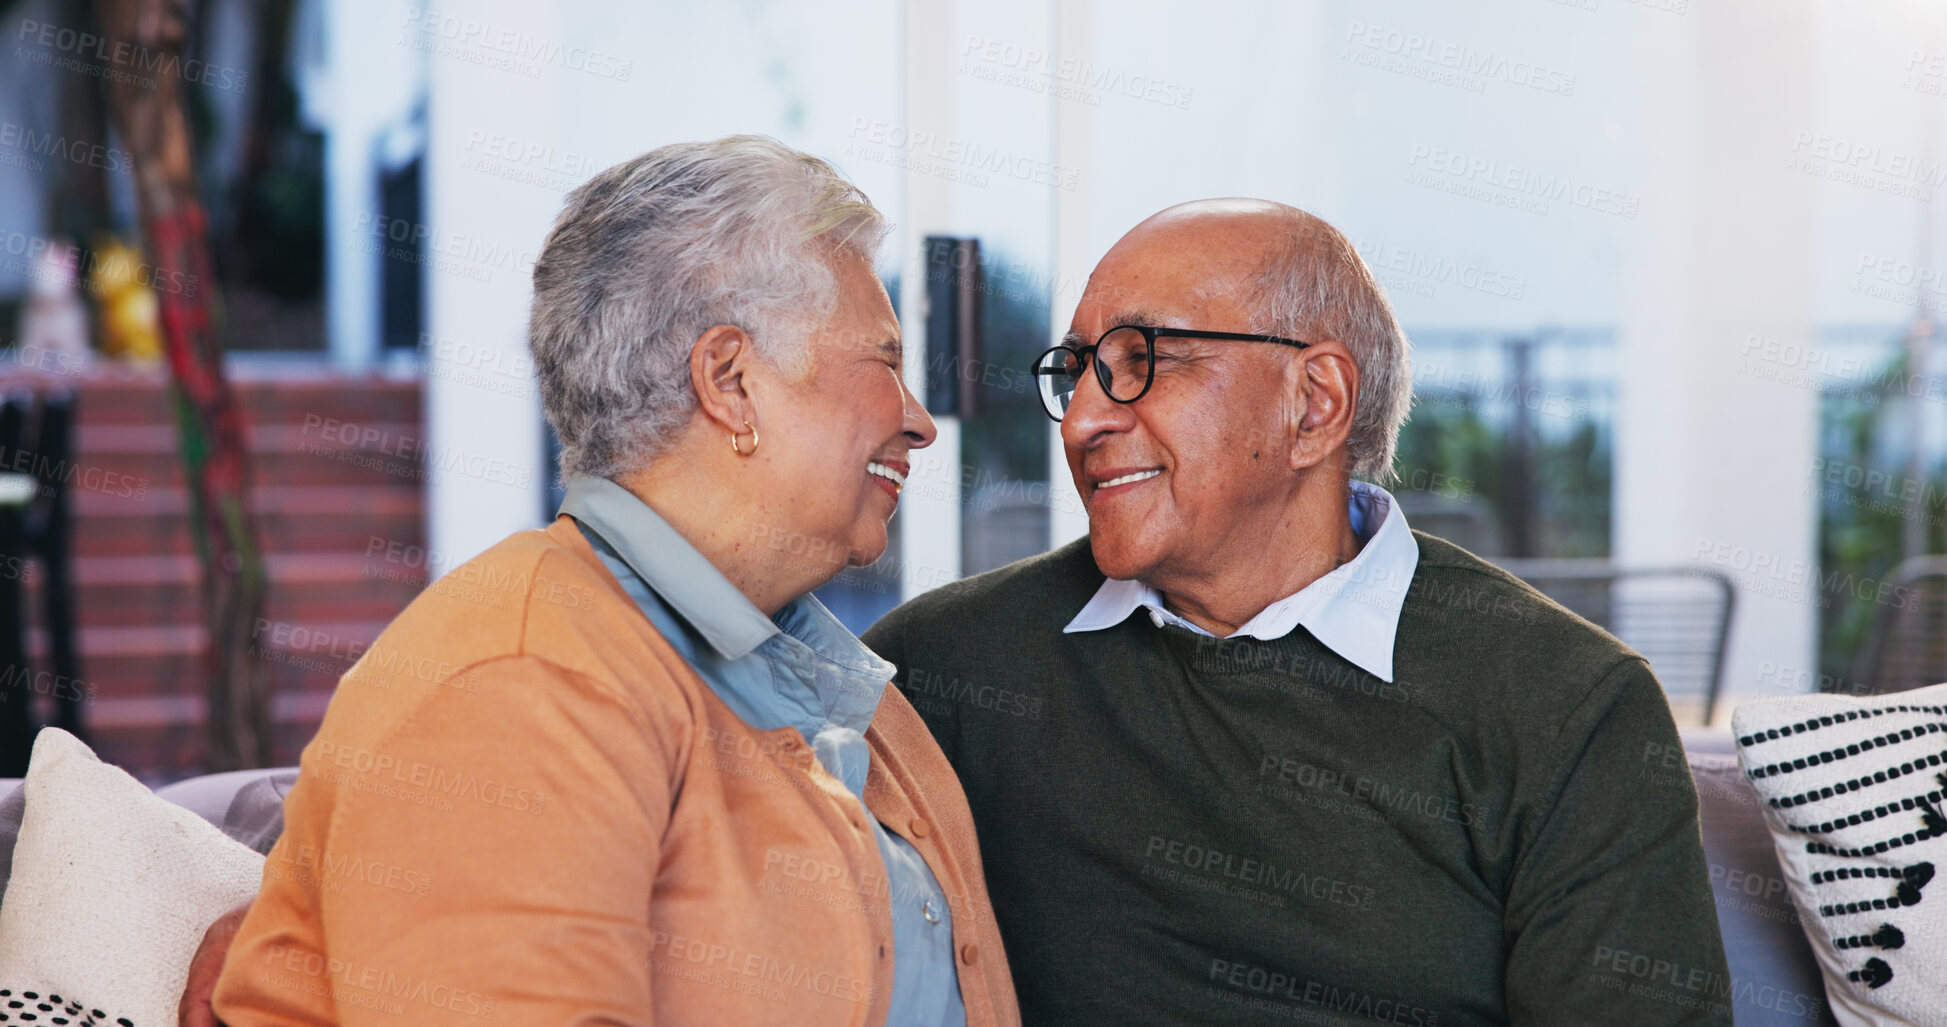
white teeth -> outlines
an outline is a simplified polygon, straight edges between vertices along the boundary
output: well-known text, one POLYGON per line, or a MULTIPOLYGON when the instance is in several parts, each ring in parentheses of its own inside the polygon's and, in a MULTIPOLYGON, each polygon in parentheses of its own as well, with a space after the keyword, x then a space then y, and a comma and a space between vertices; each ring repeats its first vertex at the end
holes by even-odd
POLYGON ((1095 487, 1100 489, 1144 480, 1161 474, 1160 469, 1152 469, 1147 471, 1137 472, 1098 483, 1095 487))
POLYGON ((876 462, 869 462, 867 466, 868 473, 883 477, 893 482, 897 488, 903 488, 905 481, 905 476, 892 468, 876 462))

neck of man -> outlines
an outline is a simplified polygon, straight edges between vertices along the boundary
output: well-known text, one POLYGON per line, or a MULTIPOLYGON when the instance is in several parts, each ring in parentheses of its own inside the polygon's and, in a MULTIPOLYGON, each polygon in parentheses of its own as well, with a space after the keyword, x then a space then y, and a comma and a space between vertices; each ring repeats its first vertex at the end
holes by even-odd
POLYGON ((762 451, 750 457, 736 457, 718 434, 707 437, 693 430, 645 467, 614 479, 663 518, 766 616, 775 615, 780 609, 832 579, 847 566, 844 553, 831 544, 793 531, 790 503, 763 486, 768 477, 755 461, 766 458, 762 451))
POLYGON ((1220 638, 1229 636, 1272 604, 1299 591, 1356 557, 1365 544, 1353 529, 1348 511, 1350 484, 1345 474, 1319 470, 1304 477, 1294 495, 1261 524, 1239 524, 1229 534, 1245 547, 1244 551, 1228 552, 1211 566, 1190 571, 1168 570, 1152 574, 1144 581, 1158 590, 1167 609, 1220 638))

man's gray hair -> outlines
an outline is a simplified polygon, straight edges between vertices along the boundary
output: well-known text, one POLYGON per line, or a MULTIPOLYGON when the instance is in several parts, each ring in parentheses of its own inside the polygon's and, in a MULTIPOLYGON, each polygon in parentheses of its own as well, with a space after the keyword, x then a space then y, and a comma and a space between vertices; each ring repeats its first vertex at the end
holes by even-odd
POLYGON ((826 260, 836 246, 872 260, 890 225, 863 193, 826 162, 765 137, 745 135, 664 146, 603 171, 570 193, 535 265, 529 335, 544 411, 562 443, 561 473, 612 477, 638 469, 669 446, 698 407, 687 366, 695 340, 713 325, 737 325, 749 333, 760 356, 796 375, 807 368, 806 330, 827 321, 837 307, 837 282, 826 260))
POLYGON ((1255 283, 1264 322, 1258 330, 1303 340, 1336 339, 1348 347, 1360 372, 1360 385, 1346 446, 1350 474, 1385 486, 1392 479, 1398 433, 1409 412, 1412 391, 1410 345, 1378 283, 1349 240, 1331 225, 1309 214, 1293 210, 1294 230, 1255 283))

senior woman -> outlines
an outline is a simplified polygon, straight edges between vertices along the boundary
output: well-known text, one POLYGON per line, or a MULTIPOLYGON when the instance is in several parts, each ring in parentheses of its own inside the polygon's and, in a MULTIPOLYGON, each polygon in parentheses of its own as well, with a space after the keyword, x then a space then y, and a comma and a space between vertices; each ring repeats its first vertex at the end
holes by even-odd
POLYGON ((663 147, 601 173, 571 194, 536 266, 530 336, 546 414, 560 436, 567 498, 550 528, 517 534, 425 590, 342 680, 286 804, 286 827, 216 985, 215 1011, 232 1027, 272 1024, 1017 1024, 1018 1016, 963 793, 927 729, 889 681, 892 671, 808 594, 841 570, 879 557, 912 450, 931 443, 935 426, 902 382, 899 327, 869 259, 888 227, 881 214, 826 163, 758 136, 663 147))

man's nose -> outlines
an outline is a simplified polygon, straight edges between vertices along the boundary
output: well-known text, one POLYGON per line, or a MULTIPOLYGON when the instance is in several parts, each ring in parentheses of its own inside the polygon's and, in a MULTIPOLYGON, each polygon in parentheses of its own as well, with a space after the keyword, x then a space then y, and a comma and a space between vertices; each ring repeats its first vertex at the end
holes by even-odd
POLYGON ((1128 430, 1135 420, 1131 404, 1117 403, 1110 398, 1102 386, 1091 356, 1061 422, 1061 432, 1065 446, 1080 449, 1092 448, 1112 433, 1128 430))

